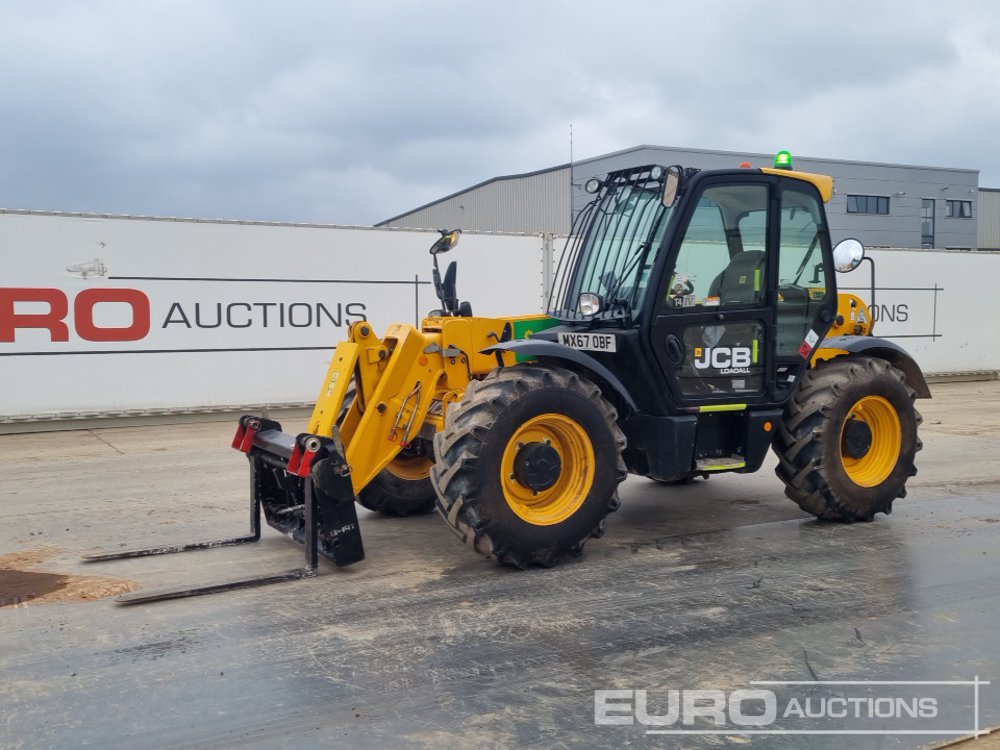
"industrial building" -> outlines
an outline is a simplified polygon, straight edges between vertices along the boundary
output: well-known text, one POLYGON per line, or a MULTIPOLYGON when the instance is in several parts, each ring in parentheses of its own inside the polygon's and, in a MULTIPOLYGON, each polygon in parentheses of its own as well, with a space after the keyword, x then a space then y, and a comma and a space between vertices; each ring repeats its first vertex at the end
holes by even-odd
MULTIPOLYGON (((856 237, 869 247, 979 249, 1000 247, 1000 191, 979 190, 979 170, 839 160, 796 156, 794 165, 797 170, 827 174, 835 178, 836 192, 826 209, 833 239, 856 237), (981 219, 982 207, 986 205, 988 216, 981 219)), ((646 164, 675 165, 705 169, 733 168, 746 161, 755 166, 771 166, 773 155, 644 145, 531 173, 493 178, 381 222, 378 226, 415 228, 458 227, 486 231, 568 234, 574 217, 590 198, 582 189, 587 179, 618 169, 646 164)))

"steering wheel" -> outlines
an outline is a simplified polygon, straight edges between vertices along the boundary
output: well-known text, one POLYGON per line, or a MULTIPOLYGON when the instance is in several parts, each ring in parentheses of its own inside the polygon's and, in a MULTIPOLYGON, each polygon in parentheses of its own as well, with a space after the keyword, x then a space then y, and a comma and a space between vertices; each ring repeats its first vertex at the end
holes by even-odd
POLYGON ((808 302, 809 298, 809 292, 807 288, 794 283, 788 283, 784 284, 780 284, 778 288, 779 294, 782 296, 785 303, 792 302, 797 302, 801 301, 808 302))

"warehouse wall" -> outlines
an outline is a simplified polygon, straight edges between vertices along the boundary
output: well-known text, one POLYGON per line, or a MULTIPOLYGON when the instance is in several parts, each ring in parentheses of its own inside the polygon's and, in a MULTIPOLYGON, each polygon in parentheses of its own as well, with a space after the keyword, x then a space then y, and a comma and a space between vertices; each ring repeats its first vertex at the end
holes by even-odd
MULTIPOLYGON (((900 249, 872 249, 867 252, 874 260, 876 284, 874 317, 876 321, 874 334, 894 341, 910 353, 926 373, 949 373, 979 371, 1000 371, 1000 326, 969 324, 993 315, 998 305, 994 281, 1000 273, 1000 253, 983 251, 900 249)), ((871 267, 867 262, 849 274, 837 274, 838 289, 852 292, 871 303, 870 283, 871 267)))
MULTIPOLYGON (((0 210, 0 243, 5 263, 0 289, 0 432, 31 420, 252 408, 258 405, 312 402, 335 346, 352 322, 365 319, 380 333, 392 322, 415 322, 435 304, 427 249, 437 235, 427 231, 46 214, 0 210)), ((979 252, 876 249, 871 252, 877 268, 876 333, 904 345, 927 372, 1000 371, 1000 327, 968 324, 996 307, 995 281, 1000 271, 1000 252, 979 252)), ((458 292, 480 316, 527 314, 543 311, 543 284, 553 260, 540 237, 468 233, 443 261, 459 261, 458 292)), ((869 265, 837 280, 839 285, 869 299, 869 265)))
MULTIPOLYGON (((313 402, 337 342, 345 338, 349 324, 366 319, 380 335, 393 322, 415 323, 438 303, 431 284, 429 247, 438 233, 405 230, 46 214, 0 210, 0 245, 5 263, 0 290, 0 422, 105 414, 142 414, 182 410, 203 411, 256 405, 313 402)), ((458 260, 457 290, 479 315, 510 315, 542 309, 542 241, 539 237, 467 233, 441 263, 458 260)))

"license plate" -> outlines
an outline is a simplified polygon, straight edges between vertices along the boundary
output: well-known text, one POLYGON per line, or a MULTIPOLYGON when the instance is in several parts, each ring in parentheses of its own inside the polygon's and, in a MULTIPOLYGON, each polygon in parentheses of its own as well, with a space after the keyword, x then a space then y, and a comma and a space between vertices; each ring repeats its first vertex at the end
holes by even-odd
POLYGON ((559 343, 572 348, 582 350, 616 353, 616 335, 605 333, 571 333, 561 332, 559 335, 559 343))

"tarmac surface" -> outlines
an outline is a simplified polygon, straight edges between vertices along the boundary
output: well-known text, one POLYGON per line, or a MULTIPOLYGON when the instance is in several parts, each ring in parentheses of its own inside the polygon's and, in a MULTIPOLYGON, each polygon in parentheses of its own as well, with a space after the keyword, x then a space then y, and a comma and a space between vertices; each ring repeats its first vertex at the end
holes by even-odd
MULTIPOLYGON (((79 555, 99 549, 179 543, 245 532, 247 462, 228 447, 235 425, 220 422, 0 436, 0 748, 208 748, 507 748, 928 747, 947 738, 925 734, 759 736, 726 730, 719 734, 651 735, 644 724, 595 726, 595 690, 648 690, 650 714, 669 706, 669 689, 748 689, 752 681, 993 681, 978 688, 978 727, 1000 726, 1000 381, 933 385, 934 400, 917 403, 924 416, 919 471, 891 516, 852 526, 816 523, 785 498, 771 461, 758 474, 720 476, 673 488, 631 476, 622 487, 623 508, 609 519, 607 536, 589 543, 581 560, 552 570, 511 571, 475 557, 435 516, 391 520, 360 510, 367 560, 344 570, 324 561, 319 578, 212 596, 122 608, 105 597, 131 589, 190 584, 294 567, 301 562, 301 548, 268 527, 258 545, 84 566, 79 555)), ((960 728, 974 729, 975 691, 970 685, 935 685, 913 695, 934 695, 942 715, 961 717, 960 728)), ((772 686, 782 706, 795 696, 881 695, 892 686, 772 686)), ((849 728, 826 719, 795 723, 786 726, 849 728)), ((996 736, 961 747, 985 748, 996 736)), ((705 722, 668 728, 705 730, 705 722)))

